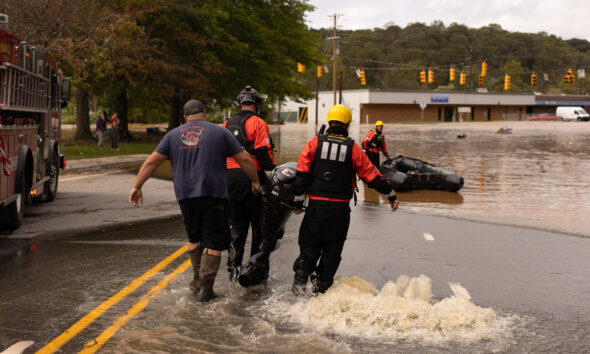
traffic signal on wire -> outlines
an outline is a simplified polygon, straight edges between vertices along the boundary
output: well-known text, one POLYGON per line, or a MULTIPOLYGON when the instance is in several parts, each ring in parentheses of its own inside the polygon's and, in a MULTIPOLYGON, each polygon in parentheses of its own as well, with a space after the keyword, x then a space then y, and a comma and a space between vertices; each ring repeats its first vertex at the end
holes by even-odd
POLYGON ((575 82, 575 78, 573 74, 572 69, 570 68, 567 73, 565 77, 565 83, 573 83, 575 82))
POLYGON ((534 86, 532 87, 536 86, 536 74, 533 72, 531 76, 531 86, 534 86))
POLYGON ((479 75, 479 77, 478 82, 480 87, 483 87, 484 85, 484 77, 483 75, 479 75))
POLYGON ((360 72, 360 78, 361 84, 362 86, 366 86, 366 78, 364 69, 361 69, 360 72))
POLYGON ((449 80, 451 81, 455 81, 455 70, 452 66, 450 69, 449 76, 449 80))
POLYGON ((506 91, 510 90, 510 79, 511 79, 510 75, 506 74, 505 73, 505 77, 504 90, 506 91))
POLYGON ((465 85, 466 83, 466 73, 465 75, 462 71, 460 74, 460 85, 465 85))
POLYGON ((433 83, 434 81, 434 73, 433 71, 429 69, 428 74, 428 83, 433 83))
POLYGON ((426 82, 426 73, 424 69, 420 72, 420 83, 425 84, 426 82))

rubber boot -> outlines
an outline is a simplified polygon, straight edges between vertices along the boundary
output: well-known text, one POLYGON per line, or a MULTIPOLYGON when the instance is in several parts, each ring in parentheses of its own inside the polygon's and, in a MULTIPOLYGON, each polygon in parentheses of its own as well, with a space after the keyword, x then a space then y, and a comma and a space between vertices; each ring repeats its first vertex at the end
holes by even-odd
POLYGON ((194 273, 194 277, 190 284, 189 288, 196 294, 197 294, 200 288, 199 273, 202 255, 204 246, 202 241, 197 248, 189 252, 189 254, 191 261, 194 273))
POLYGON ((319 276, 316 274, 312 274, 310 277, 310 281, 312 285, 312 296, 317 296, 317 295, 325 293, 331 286, 333 282, 328 282, 320 280, 319 276))
POLYGON ((241 267, 239 266, 237 267, 228 267, 229 277, 230 282, 235 282, 237 281, 241 271, 241 267))
POLYGON ((199 273, 200 289, 197 296, 198 301, 202 301, 203 302, 208 301, 216 297, 216 295, 213 290, 213 287, 218 270, 220 265, 221 257, 210 254, 206 252, 202 257, 201 261, 201 265, 199 273))

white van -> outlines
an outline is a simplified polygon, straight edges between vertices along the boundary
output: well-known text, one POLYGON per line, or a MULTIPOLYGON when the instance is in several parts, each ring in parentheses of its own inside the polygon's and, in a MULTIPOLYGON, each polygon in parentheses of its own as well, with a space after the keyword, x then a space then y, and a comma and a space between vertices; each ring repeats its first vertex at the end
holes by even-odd
POLYGON ((567 121, 586 121, 590 120, 590 115, 581 107, 572 106, 574 107, 557 107, 556 112, 556 116, 560 116, 562 120, 567 121))

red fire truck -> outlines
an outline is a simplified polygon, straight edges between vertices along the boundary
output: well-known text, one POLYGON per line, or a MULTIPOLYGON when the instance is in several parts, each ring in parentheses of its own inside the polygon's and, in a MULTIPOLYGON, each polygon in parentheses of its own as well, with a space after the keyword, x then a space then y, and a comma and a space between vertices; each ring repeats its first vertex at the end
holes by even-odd
POLYGON ((57 68, 55 58, 42 47, 19 41, 14 35, 6 29, 7 19, 6 15, 0 15, 0 160, 1 164, 0 179, 0 230, 13 230, 21 226, 25 206, 34 200, 48 202, 54 200, 57 192, 59 173, 65 166, 65 159, 60 150, 61 136, 61 109, 65 107, 69 98, 70 82, 63 79, 57 68))

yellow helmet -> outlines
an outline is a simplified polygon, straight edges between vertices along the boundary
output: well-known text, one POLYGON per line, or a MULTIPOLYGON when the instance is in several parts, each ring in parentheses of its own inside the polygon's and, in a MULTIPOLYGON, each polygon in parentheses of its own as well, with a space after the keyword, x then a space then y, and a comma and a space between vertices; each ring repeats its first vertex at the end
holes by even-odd
POLYGON ((327 120, 328 122, 333 121, 338 121, 346 125, 348 125, 351 121, 352 117, 351 112, 348 107, 347 107, 343 105, 339 104, 331 107, 329 111, 327 116, 327 120))
POLYGON ((385 124, 383 122, 379 120, 379 121, 376 122, 375 126, 382 126, 385 124))

